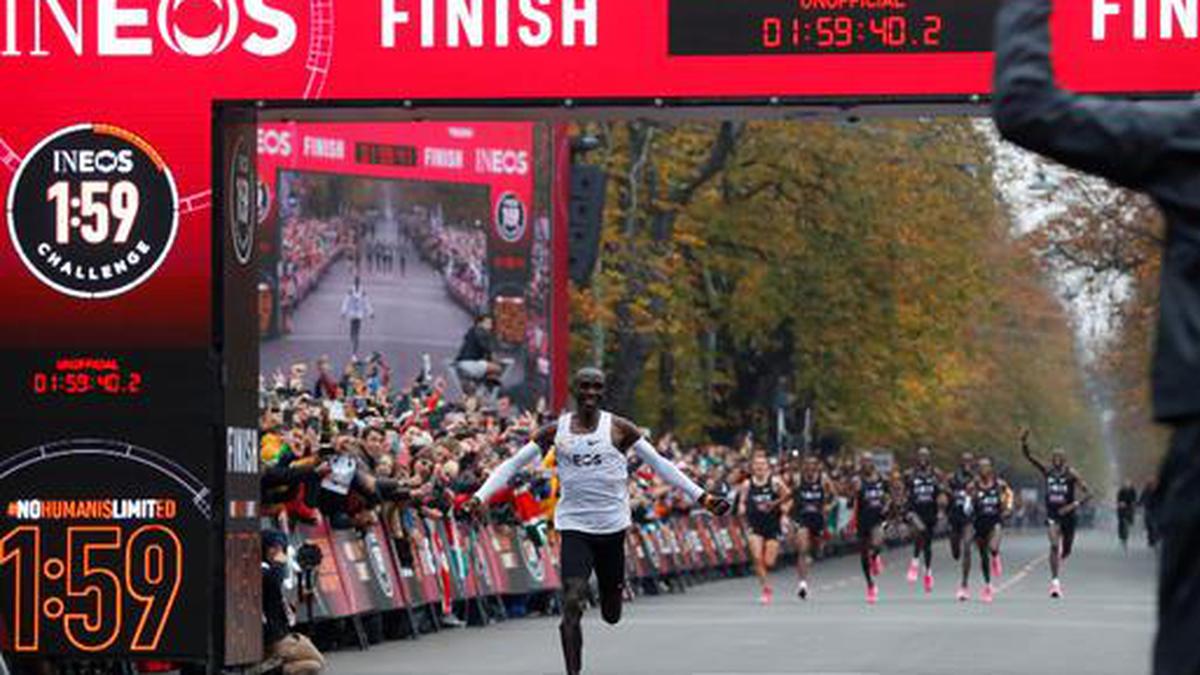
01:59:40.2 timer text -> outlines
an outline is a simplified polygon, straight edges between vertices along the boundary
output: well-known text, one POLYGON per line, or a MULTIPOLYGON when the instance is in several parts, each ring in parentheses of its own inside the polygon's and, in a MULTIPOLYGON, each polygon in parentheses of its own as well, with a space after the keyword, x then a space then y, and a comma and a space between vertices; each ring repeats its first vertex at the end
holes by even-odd
POLYGON ((943 17, 936 14, 928 14, 918 19, 899 14, 862 19, 844 15, 825 15, 818 17, 767 17, 761 21, 761 44, 764 50, 786 51, 790 49, 809 50, 814 48, 831 50, 880 49, 892 49, 896 50, 936 48, 942 46, 943 17))

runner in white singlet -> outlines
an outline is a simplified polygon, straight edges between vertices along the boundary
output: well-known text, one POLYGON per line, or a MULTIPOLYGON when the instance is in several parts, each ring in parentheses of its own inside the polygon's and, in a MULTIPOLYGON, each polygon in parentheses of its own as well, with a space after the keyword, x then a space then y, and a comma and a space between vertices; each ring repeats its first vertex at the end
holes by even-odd
POLYGON ((582 669, 582 632, 580 623, 586 604, 589 580, 593 570, 597 576, 602 616, 610 625, 620 621, 625 568, 625 537, 631 521, 628 491, 628 454, 631 450, 664 480, 713 513, 722 514, 729 510, 729 503, 704 491, 656 451, 637 427, 625 419, 599 409, 605 386, 605 375, 597 369, 585 368, 576 373, 574 391, 578 410, 535 432, 530 442, 493 471, 492 475, 465 506, 472 511, 480 509, 496 491, 509 484, 519 469, 554 448, 556 455, 561 496, 556 507, 555 524, 560 534, 564 605, 560 632, 567 675, 577 675, 582 669))

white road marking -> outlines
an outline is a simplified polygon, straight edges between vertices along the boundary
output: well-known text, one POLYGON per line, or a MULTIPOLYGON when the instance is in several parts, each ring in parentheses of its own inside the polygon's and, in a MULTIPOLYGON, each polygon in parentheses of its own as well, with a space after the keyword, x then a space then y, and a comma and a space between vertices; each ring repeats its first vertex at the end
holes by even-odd
POLYGON ((1015 586, 1027 577, 1037 567, 1048 559, 1049 553, 1047 552, 1029 561, 1021 568, 1019 572, 1002 583, 995 591, 997 595, 1001 594, 1015 586))

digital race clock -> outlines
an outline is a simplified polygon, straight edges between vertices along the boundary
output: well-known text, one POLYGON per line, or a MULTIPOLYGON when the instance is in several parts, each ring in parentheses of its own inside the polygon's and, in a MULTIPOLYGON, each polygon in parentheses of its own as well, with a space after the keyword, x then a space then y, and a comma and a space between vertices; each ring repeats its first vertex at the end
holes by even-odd
POLYGON ((355 158, 357 163, 369 165, 384 166, 413 167, 417 166, 418 156, 417 150, 414 146, 360 142, 355 145, 355 158))
POLYGON ((870 53, 986 52, 991 50, 994 18, 999 6, 998 0, 738 0, 734 2, 715 2, 711 0, 669 0, 669 53, 674 56, 709 56, 870 53))
POLYGON ((28 378, 32 393, 38 397, 59 395, 72 396, 100 395, 105 396, 129 396, 143 393, 144 377, 141 371, 126 369, 118 358, 59 358, 50 368, 37 368, 28 378))

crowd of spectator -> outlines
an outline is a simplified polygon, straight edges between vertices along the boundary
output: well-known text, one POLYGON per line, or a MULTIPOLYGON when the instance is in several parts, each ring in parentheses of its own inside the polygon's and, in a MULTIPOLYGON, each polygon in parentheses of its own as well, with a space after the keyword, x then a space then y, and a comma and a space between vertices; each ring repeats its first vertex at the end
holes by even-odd
MULTIPOLYGON (((295 364, 289 373, 277 373, 262 389, 261 447, 268 509, 298 522, 312 522, 321 517, 334 528, 360 528, 384 521, 397 538, 413 537, 420 523, 403 520, 405 509, 435 520, 447 517, 479 487, 492 469, 524 444, 534 430, 553 419, 548 411, 519 410, 503 397, 496 406, 483 406, 473 397, 450 401, 445 380, 425 371, 412 383, 395 383, 384 357, 376 354, 338 369, 324 356, 310 369, 307 364, 295 364)), ((748 440, 736 446, 713 444, 686 446, 667 433, 655 441, 660 452, 711 492, 737 499, 737 488, 748 476, 754 445, 748 440)), ((523 526, 550 520, 554 500, 553 457, 521 474, 510 489, 499 494, 490 508, 491 517, 523 526)), ((683 497, 632 459, 629 487, 635 522, 646 523, 691 509, 683 497)), ((830 523, 837 532, 848 524, 854 461, 849 455, 829 458, 825 466, 842 493, 830 523)))
POLYGON ((473 315, 486 311, 489 282, 486 265, 487 257, 487 234, 482 226, 446 222, 438 210, 430 211, 422 209, 403 216, 407 231, 420 256, 441 273, 455 298, 473 315))
POLYGON ((346 219, 338 217, 325 219, 296 217, 288 219, 283 225, 280 259, 280 307, 286 316, 290 316, 298 305, 315 289, 328 269, 347 252, 353 249, 354 241, 354 225, 346 219))

